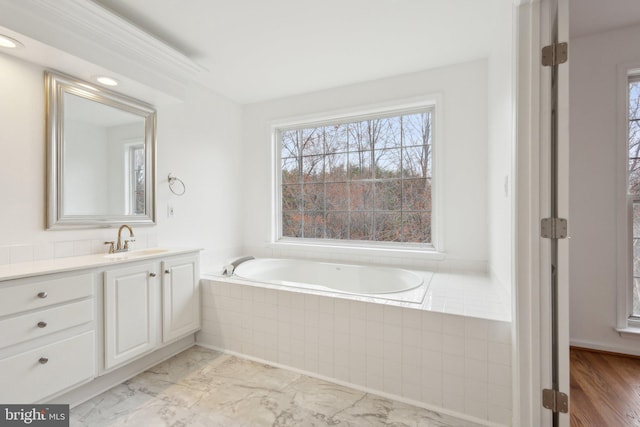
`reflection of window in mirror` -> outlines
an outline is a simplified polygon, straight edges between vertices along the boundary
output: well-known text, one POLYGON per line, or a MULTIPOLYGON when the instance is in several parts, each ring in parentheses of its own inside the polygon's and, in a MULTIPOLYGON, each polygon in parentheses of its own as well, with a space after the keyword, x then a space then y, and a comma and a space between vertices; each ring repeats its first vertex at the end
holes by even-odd
POLYGON ((126 198, 125 202, 127 214, 140 215, 145 214, 145 149, 143 141, 125 144, 125 168, 126 198))

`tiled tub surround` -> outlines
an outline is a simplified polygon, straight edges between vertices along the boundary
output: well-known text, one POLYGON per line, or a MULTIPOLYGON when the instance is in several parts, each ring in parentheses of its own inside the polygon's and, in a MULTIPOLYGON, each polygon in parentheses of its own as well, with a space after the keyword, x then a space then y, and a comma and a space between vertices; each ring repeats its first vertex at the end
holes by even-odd
POLYGON ((422 306, 415 307, 360 301, 337 295, 326 296, 283 289, 266 288, 248 282, 230 281, 212 276, 202 275, 203 327, 197 338, 199 344, 251 357, 389 396, 489 425, 510 425, 512 401, 511 384, 511 322, 503 302, 499 301, 492 307, 482 309, 481 291, 468 301, 464 297, 475 293, 464 291, 471 285, 478 287, 477 277, 472 275, 436 273, 422 306), (449 298, 438 293, 438 289, 448 286, 456 288, 449 298), (488 318, 470 317, 472 312, 484 314, 488 318), (447 308, 453 308, 454 314, 447 313, 447 308))

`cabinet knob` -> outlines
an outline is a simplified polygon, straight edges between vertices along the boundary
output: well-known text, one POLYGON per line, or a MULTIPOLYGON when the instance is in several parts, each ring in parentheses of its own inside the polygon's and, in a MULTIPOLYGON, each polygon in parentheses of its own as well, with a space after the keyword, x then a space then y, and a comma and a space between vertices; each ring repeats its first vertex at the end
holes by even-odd
POLYGON ((163 272, 166 274, 170 274, 170 270, 168 269, 167 269, 163 272))
POLYGON ((150 277, 156 277, 156 273, 152 272, 150 273, 150 277))
POLYGON ((45 357, 41 357, 38 361, 40 364, 44 364, 43 365, 48 363, 49 359, 45 357))
POLYGON ((38 297, 43 299, 47 297, 48 295, 48 293, 46 292, 39 292, 37 295, 38 297))
POLYGON ((40 328, 45 328, 47 325, 47 323, 43 321, 41 321, 37 323, 37 326, 40 328))

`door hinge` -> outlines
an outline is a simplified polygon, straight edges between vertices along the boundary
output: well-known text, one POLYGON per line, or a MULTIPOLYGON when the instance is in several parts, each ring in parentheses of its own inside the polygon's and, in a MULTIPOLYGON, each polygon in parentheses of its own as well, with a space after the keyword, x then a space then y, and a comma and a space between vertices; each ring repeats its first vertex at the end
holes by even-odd
POLYGON ((557 390, 549 389, 543 389, 542 394, 542 402, 544 408, 552 410, 552 412, 568 413, 568 396, 564 393, 557 390))
POLYGON ((541 237, 545 238, 556 239, 563 239, 567 237, 568 223, 566 219, 560 218, 545 218, 541 220, 541 237))
POLYGON ((553 66, 565 63, 568 59, 568 43, 565 42, 561 43, 555 43, 551 45, 545 46, 542 50, 542 54, 541 61, 543 66, 553 66))

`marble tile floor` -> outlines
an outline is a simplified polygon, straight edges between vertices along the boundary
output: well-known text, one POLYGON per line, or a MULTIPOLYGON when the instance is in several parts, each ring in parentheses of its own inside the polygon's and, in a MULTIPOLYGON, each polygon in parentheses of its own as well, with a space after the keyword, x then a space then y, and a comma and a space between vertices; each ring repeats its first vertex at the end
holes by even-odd
POLYGON ((286 370, 200 347, 195 346, 72 409, 70 423, 71 427, 106 427, 119 426, 152 427, 157 426, 194 427, 275 426, 380 426, 475 427, 480 425, 441 414, 286 370))

